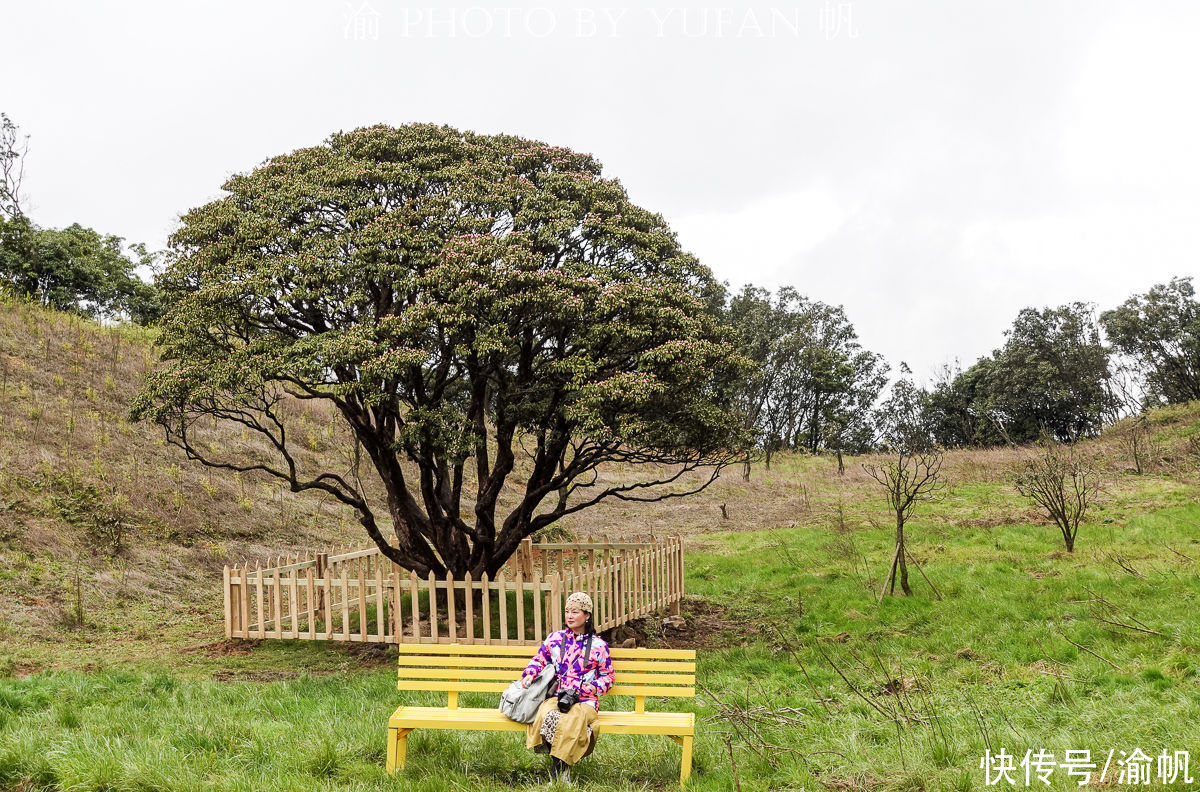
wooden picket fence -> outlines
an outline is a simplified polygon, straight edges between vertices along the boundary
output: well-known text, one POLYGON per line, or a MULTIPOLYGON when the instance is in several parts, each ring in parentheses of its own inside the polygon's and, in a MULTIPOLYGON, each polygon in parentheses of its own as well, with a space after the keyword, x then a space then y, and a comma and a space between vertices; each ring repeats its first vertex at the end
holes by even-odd
POLYGON ((539 643, 548 631, 562 628, 565 597, 573 591, 588 591, 596 608, 593 617, 597 631, 605 631, 664 608, 677 615, 684 590, 683 544, 679 537, 642 543, 599 542, 538 544, 526 540, 495 579, 420 577, 391 563, 376 548, 285 559, 270 568, 238 566, 224 568, 225 635, 231 638, 266 638, 395 643, 525 644, 539 643), (444 613, 430 611, 439 598, 448 606, 444 613))

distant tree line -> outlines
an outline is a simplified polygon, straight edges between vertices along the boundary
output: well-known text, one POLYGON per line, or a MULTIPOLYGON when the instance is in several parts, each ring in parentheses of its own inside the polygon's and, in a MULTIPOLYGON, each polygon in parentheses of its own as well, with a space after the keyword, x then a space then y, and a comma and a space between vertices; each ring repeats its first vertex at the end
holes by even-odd
POLYGON ((843 309, 804 297, 791 288, 783 288, 775 295, 749 284, 727 302, 725 317, 741 354, 754 364, 754 370, 737 391, 736 407, 748 431, 757 438, 769 468, 772 454, 779 450, 803 450, 810 452, 859 453, 872 448, 876 439, 870 412, 886 382, 889 368, 882 356, 863 349, 843 309))
POLYGON ((947 366, 929 387, 916 386, 903 363, 890 400, 878 408, 890 368, 880 355, 864 350, 842 308, 811 300, 786 287, 773 294, 751 285, 725 300, 724 315, 742 354, 755 368, 737 391, 736 407, 769 468, 771 453, 782 449, 837 453, 852 453, 897 446, 896 420, 885 404, 905 404, 903 444, 915 451, 933 445, 950 448, 1026 444, 1046 438, 1067 442, 1097 434, 1103 427, 1143 409, 1200 398, 1200 307, 1190 278, 1175 278, 1096 316, 1093 306, 1082 303, 1020 310, 1002 346, 965 369, 947 366))
POLYGON ((155 257, 143 245, 135 244, 126 249, 121 238, 75 224, 61 229, 43 228, 33 223, 22 208, 21 184, 24 176, 24 157, 29 146, 7 115, 0 113, 0 290, 32 299, 47 307, 102 319, 125 318, 141 324, 152 322, 161 314, 157 288, 136 275, 137 268, 154 265, 155 257))

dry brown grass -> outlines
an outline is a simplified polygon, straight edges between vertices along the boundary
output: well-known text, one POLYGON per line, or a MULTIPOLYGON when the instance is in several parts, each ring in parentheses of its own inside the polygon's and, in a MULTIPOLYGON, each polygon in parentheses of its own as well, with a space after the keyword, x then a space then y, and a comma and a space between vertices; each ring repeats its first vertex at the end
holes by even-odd
MULTIPOLYGON (((279 554, 368 544, 352 513, 325 496, 292 493, 265 476, 233 475, 191 463, 152 426, 127 422, 127 409, 154 357, 150 334, 138 328, 116 328, 14 302, 0 302, 0 640, 58 641, 82 591, 85 621, 92 626, 131 623, 129 638, 152 644, 161 625, 173 623, 177 640, 192 643, 219 630, 219 573, 224 564, 245 559, 266 561, 279 554), (119 515, 124 526, 123 549, 114 553, 89 527, 96 504, 119 515), (81 586, 74 586, 73 571, 80 570, 81 586)), ((567 518, 560 524, 575 538, 603 535, 631 540, 674 533, 690 537, 692 547, 705 545, 705 534, 805 525, 846 534, 891 521, 886 505, 861 464, 876 458, 848 459, 844 475, 838 475, 834 458, 779 454, 770 470, 756 463, 748 480, 733 466, 698 496, 643 504, 611 500, 567 518)), ((1044 521, 1040 514, 1008 493, 1007 475, 1028 450, 1006 448, 947 452, 943 472, 950 485, 941 505, 922 515, 931 533, 1044 521)), ((350 472, 353 448, 339 420, 320 404, 294 402, 284 405, 300 461, 312 469, 350 472)), ((1173 478, 1157 488, 1165 503, 1174 489, 1196 480, 1196 410, 1174 410, 1171 421, 1154 423, 1161 435, 1155 465, 1173 478)), ((1115 434, 1088 443, 1105 469, 1113 503, 1145 492, 1115 434)), ((262 442, 244 431, 210 424, 199 428, 197 440, 215 451, 263 453, 262 442)), ((631 480, 634 469, 617 465, 602 471, 598 485, 631 480)), ((522 461, 501 498, 502 507, 517 502, 522 461)), ((370 502, 384 500, 377 482, 364 472, 363 482, 370 502)), ((704 478, 698 472, 677 483, 679 490, 696 486, 704 478)))

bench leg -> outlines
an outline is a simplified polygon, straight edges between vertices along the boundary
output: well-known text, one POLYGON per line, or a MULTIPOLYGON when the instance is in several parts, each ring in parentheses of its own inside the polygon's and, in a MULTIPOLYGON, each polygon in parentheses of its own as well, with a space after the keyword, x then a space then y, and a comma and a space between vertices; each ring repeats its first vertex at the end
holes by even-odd
POLYGON ((406 759, 407 736, 413 729, 388 728, 387 758, 386 771, 390 774, 395 774, 399 769, 403 769, 406 759))
POLYGON ((680 781, 681 786, 685 785, 690 776, 692 767, 692 758, 693 736, 683 736, 681 743, 682 747, 680 781))

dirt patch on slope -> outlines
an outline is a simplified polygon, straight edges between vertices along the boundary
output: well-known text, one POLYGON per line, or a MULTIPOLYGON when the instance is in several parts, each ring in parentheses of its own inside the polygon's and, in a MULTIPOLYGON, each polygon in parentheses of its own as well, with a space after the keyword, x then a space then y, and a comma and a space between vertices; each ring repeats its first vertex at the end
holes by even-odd
POLYGON ((757 628, 740 619, 733 619, 726 608, 716 603, 697 597, 685 597, 681 606, 682 623, 660 615, 650 615, 630 622, 609 632, 605 637, 613 647, 620 647, 633 640, 637 647, 695 649, 710 649, 737 645, 746 636, 757 634, 757 628))

